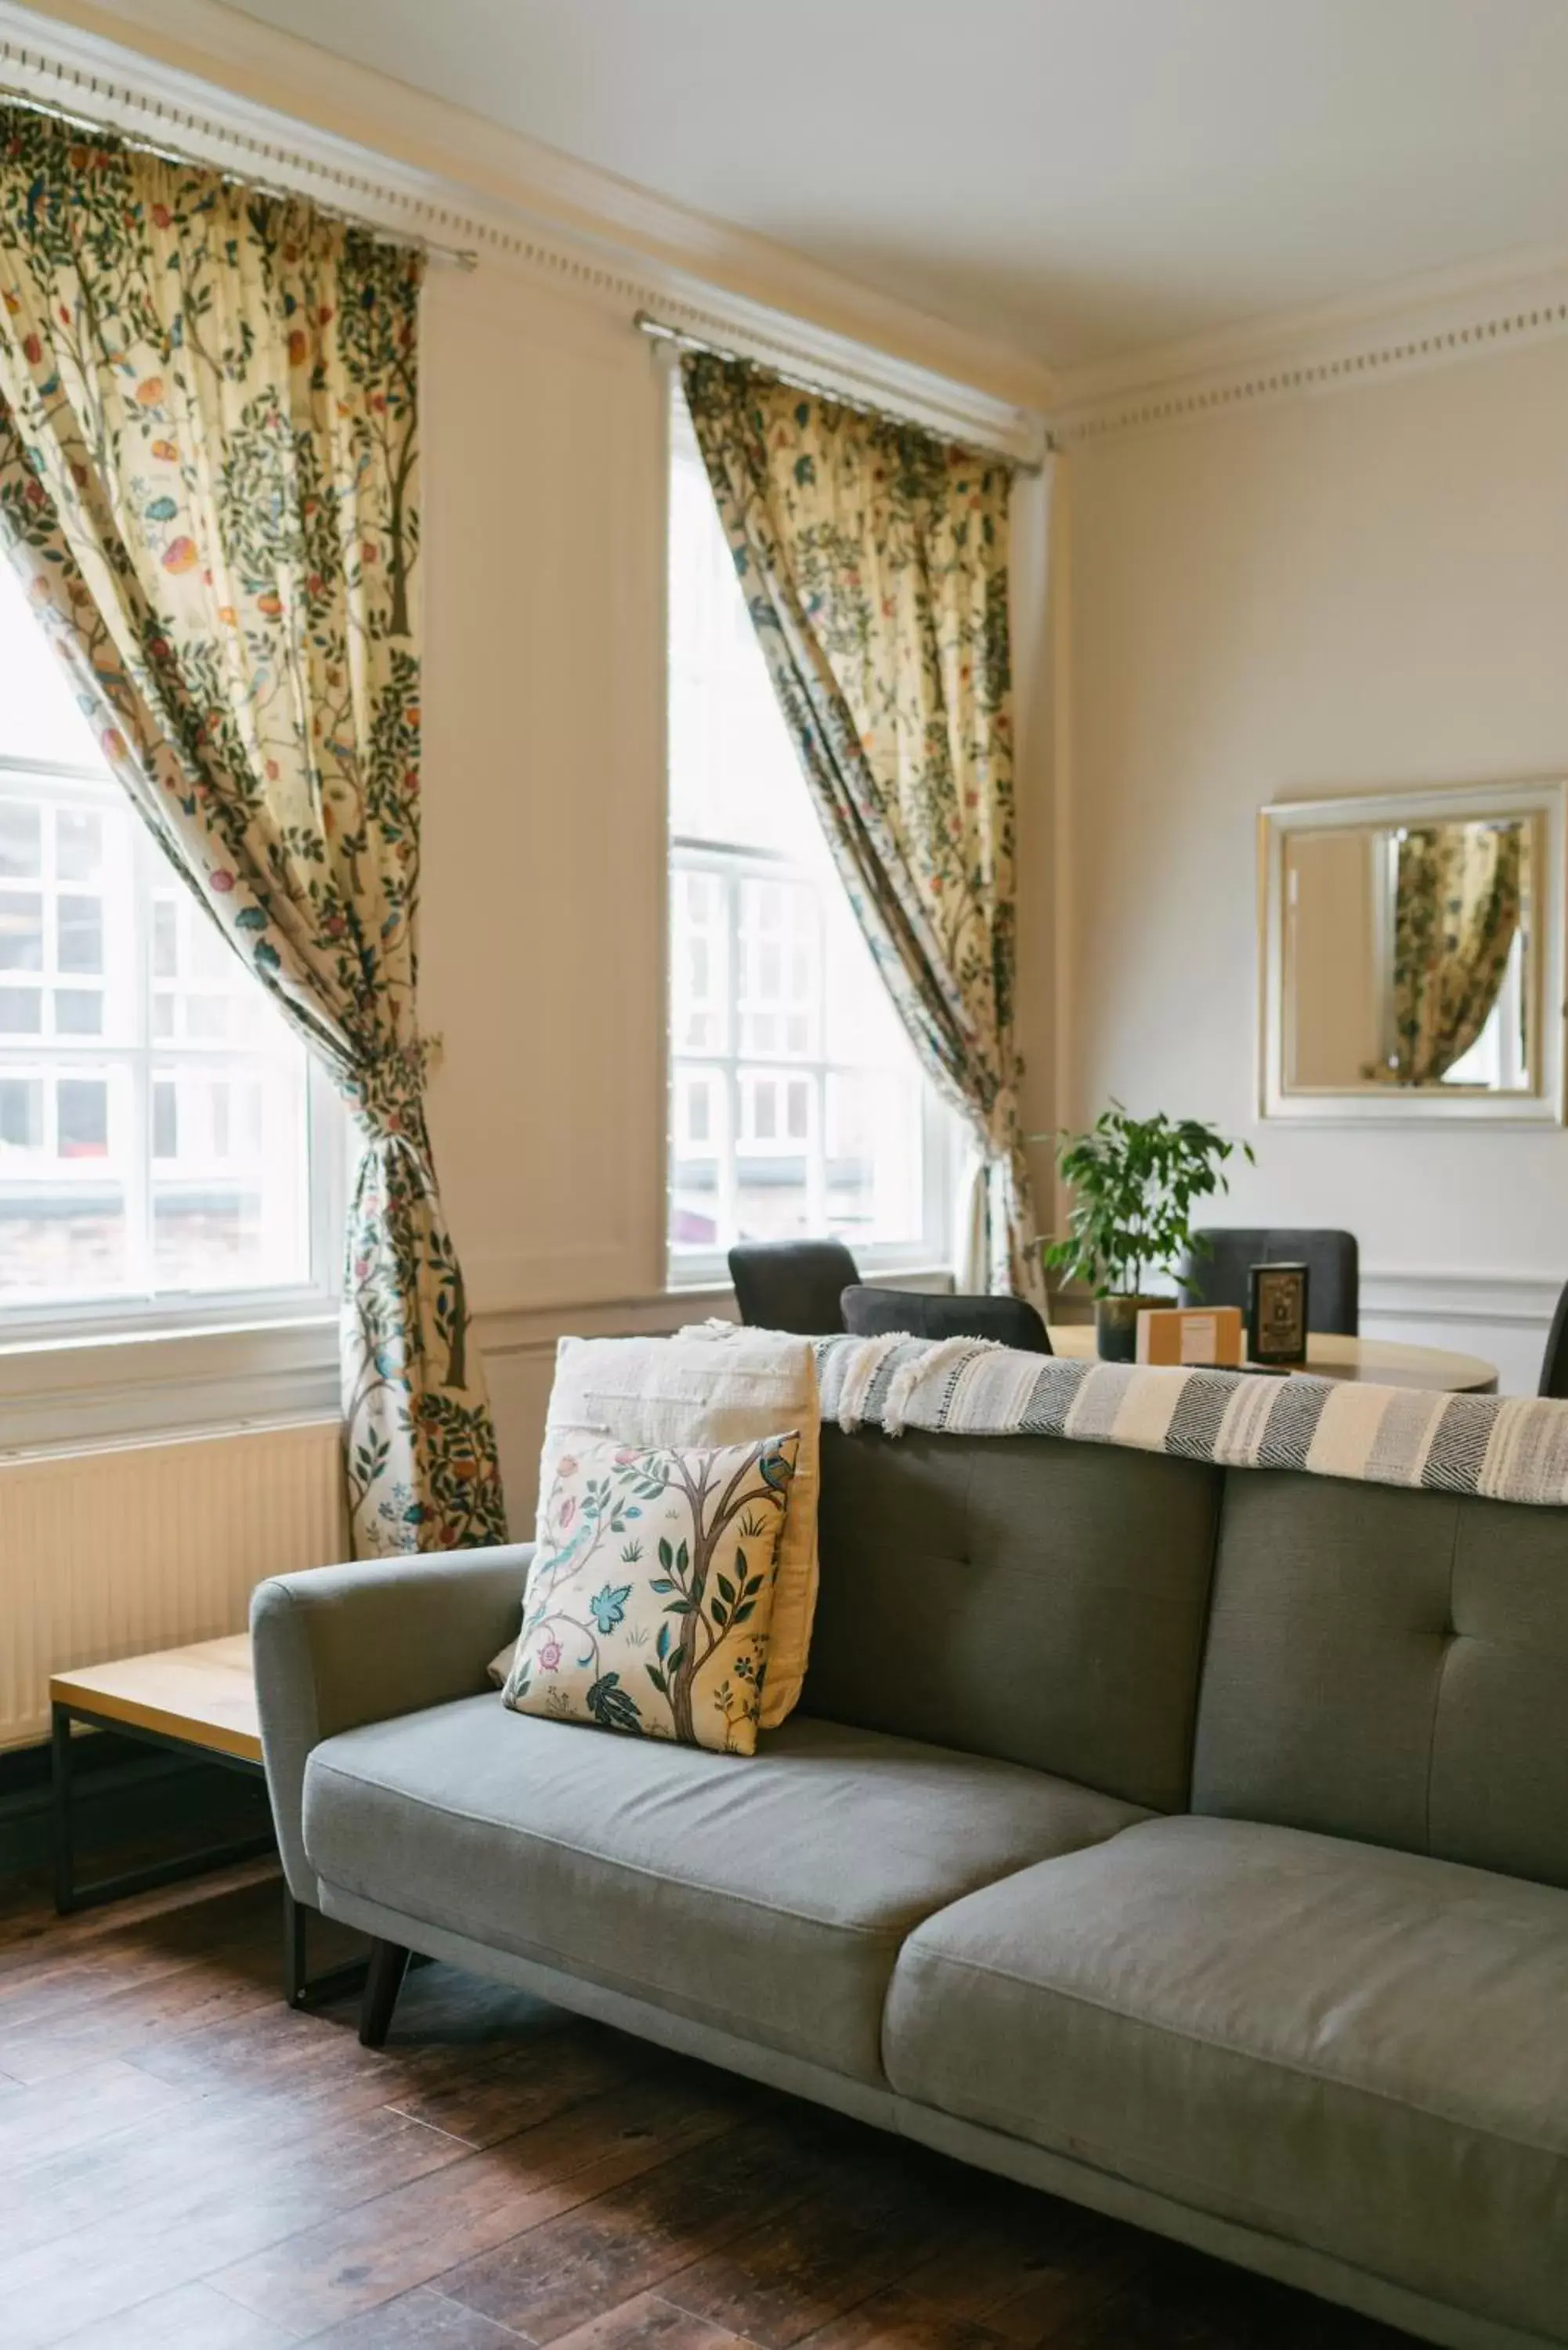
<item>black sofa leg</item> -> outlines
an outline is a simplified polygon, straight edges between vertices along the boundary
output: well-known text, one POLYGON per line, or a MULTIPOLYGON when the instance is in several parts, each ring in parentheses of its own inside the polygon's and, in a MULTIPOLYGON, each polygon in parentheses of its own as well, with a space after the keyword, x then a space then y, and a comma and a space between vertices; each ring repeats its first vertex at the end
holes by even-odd
POLYGON ((409 1950, 388 1940, 375 1938, 372 1941, 358 2030, 359 2043, 367 2048, 379 2049, 385 2044, 410 1958, 409 1950))

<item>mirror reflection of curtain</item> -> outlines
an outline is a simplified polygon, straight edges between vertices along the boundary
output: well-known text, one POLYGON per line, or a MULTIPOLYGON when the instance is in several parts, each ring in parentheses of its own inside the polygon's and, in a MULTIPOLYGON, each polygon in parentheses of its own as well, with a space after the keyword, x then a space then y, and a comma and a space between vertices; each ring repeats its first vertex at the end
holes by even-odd
POLYGON ((1395 898, 1393 974, 1396 1054, 1387 1079, 1403 1087, 1435 1084, 1474 1045, 1496 1003, 1520 922, 1524 827, 1471 823, 1411 827, 1398 841, 1395 898))

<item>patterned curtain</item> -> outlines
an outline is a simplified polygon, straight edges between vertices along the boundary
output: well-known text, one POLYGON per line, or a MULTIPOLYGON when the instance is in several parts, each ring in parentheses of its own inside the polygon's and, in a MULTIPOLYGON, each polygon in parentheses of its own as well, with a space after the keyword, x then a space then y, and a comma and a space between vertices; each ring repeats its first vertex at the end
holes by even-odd
POLYGON ((772 678, 851 904, 926 1070, 969 1126, 985 1159, 988 1286, 1045 1302, 1019 1120, 1020 1065, 1014 1045, 1015 893, 1008 597, 1009 473, 1001 463, 784 385, 754 367, 702 354, 683 359, 684 389, 702 455, 772 678))
POLYGON ((423 1107, 423 1053, 415 1014, 420 729, 417 605, 416 336, 420 258, 321 215, 17 109, 0 110, 0 536, 96 726, 109 763, 194 894, 328 1067, 354 1110, 364 1144, 350 1215, 343 1329, 346 1455, 356 1550, 369 1555, 505 1538, 495 1446, 456 1260, 437 1195, 423 1107))
POLYGON ((1497 1001, 1521 917, 1523 826, 1496 826, 1478 823, 1411 827, 1399 840, 1395 901, 1394 984, 1396 1060, 1387 1076, 1397 1085, 1438 1083, 1477 1041, 1497 1001))

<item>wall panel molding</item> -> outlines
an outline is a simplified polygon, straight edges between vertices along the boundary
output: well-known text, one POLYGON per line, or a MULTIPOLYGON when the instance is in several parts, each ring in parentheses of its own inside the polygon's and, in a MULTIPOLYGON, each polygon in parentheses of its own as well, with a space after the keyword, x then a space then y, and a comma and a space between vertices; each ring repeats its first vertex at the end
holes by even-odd
POLYGON ((1476 1325, 1543 1331, 1552 1319, 1563 1284, 1563 1277, 1542 1273, 1368 1269, 1361 1274, 1360 1302, 1362 1319, 1476 1325))

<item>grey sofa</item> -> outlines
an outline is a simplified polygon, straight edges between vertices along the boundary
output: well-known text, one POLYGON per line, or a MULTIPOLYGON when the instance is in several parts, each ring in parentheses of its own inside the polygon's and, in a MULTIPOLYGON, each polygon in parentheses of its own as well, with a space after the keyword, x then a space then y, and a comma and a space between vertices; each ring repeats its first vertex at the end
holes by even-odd
POLYGON ((279 1838, 294 1894, 380 1939, 379 2036, 407 1948, 452 1960, 1283 2279, 1460 2350, 1568 2344, 1568 1527, 1561 1513, 1037 1439, 846 1436, 825 1430, 821 1596, 804 1706, 746 1762, 508 1714, 485 1682, 486 1659, 515 1630, 525 1547, 325 1570, 264 1584, 253 1611, 264 1742, 279 1838))

